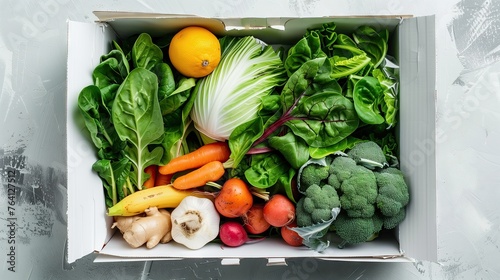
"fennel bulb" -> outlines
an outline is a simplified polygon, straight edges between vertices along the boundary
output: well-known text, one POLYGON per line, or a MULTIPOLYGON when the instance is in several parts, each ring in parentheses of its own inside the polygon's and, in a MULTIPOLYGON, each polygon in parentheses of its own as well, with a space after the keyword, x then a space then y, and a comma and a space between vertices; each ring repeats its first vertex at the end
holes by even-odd
POLYGON ((191 117, 197 130, 209 138, 220 141, 227 140, 234 129, 240 125, 256 118, 260 108, 262 97, 270 94, 275 86, 282 84, 287 78, 283 64, 279 56, 271 46, 264 46, 262 42, 251 36, 241 37, 242 38, 230 37, 221 38, 222 55, 220 63, 211 74, 199 80, 194 90, 194 102, 191 117))

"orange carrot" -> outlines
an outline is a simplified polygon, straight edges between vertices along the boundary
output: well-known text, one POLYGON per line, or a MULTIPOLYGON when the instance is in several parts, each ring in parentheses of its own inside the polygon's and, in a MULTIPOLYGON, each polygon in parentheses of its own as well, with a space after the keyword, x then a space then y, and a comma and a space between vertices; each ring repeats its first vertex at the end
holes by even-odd
POLYGON ((224 175, 225 171, 223 164, 219 161, 213 161, 206 164, 201 167, 190 172, 175 179, 173 183, 173 187, 180 190, 184 190, 204 186, 207 182, 215 181, 219 179, 224 175))
POLYGON ((162 174, 172 174, 176 172, 183 171, 190 169, 198 168, 210 162, 216 161, 223 162, 228 160, 231 152, 227 143, 225 142, 215 142, 213 143, 205 144, 205 145, 192 152, 175 158, 165 165, 159 167, 159 172, 162 174))
POLYGON ((171 183, 171 180, 173 176, 173 174, 165 174, 167 175, 162 174, 159 172, 156 173, 155 186, 167 185, 171 183))
POLYGON ((151 176, 143 183, 144 188, 151 188, 155 186, 155 182, 157 171, 158 166, 156 165, 151 165, 147 167, 146 167, 144 171, 151 176))

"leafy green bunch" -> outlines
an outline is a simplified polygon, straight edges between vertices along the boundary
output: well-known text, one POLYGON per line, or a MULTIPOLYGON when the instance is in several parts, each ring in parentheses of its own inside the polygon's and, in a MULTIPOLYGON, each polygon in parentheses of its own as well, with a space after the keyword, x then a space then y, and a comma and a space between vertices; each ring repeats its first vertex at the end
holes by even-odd
POLYGON ((229 141, 236 174, 246 179, 250 184, 259 188, 271 188, 283 191, 292 199, 293 179, 300 167, 311 158, 320 159, 339 151, 343 151, 362 141, 371 140, 381 145, 387 154, 393 154, 397 147, 394 135, 394 125, 396 124, 398 83, 396 67, 387 56, 389 36, 388 30, 377 31, 370 26, 361 26, 349 34, 336 33, 336 24, 332 22, 310 30, 295 44, 284 52, 283 61, 288 77, 283 86, 276 88, 273 94, 263 97, 258 117, 239 126, 230 134, 229 141))
POLYGON ((131 37, 120 46, 115 40, 110 52, 100 57, 100 62, 92 72, 93 84, 82 89, 78 98, 78 107, 96 150, 98 159, 92 167, 100 177, 106 190, 106 203, 109 208, 127 195, 143 188, 143 183, 150 177, 145 171, 146 167, 166 162, 180 153, 189 125, 189 120, 186 116, 190 110, 189 98, 196 81, 186 78, 176 79, 168 63, 164 60, 163 51, 152 39, 149 34, 144 33, 137 36, 131 37))

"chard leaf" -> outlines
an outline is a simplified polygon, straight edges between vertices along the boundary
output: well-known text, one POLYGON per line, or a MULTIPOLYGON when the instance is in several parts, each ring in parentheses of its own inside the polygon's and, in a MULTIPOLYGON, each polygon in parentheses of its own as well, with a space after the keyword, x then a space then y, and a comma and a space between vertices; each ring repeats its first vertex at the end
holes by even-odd
POLYGON ((158 80, 156 75, 150 71, 143 68, 137 68, 132 70, 118 90, 112 111, 112 119, 116 130, 121 140, 127 142, 127 146, 125 150, 127 156, 131 162, 134 170, 130 177, 132 181, 138 189, 142 189, 142 185, 146 179, 144 168, 152 164, 159 164, 163 151, 162 147, 157 146, 155 147, 150 144, 159 144, 164 134, 164 127, 158 99, 158 80))
POLYGON ((338 93, 325 91, 317 93, 303 100, 297 108, 293 112, 294 118, 285 123, 294 133, 304 139, 307 144, 312 147, 323 147, 332 145, 342 140, 356 130, 359 120, 353 105, 349 99, 338 93))
MULTIPOLYGON (((283 107, 283 111, 286 112, 296 106, 298 101, 305 95, 305 93, 313 82, 316 77, 322 66, 325 62, 326 58, 317 58, 308 61, 303 64, 300 69, 293 73, 288 80, 283 89, 281 95, 283 107)), ((320 76, 324 78, 324 76, 320 76)))

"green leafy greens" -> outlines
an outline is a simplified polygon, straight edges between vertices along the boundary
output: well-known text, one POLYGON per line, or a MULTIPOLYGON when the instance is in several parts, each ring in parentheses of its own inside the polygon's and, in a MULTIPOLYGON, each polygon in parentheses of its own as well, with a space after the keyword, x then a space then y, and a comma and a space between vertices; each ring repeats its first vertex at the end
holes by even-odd
POLYGON ((142 189, 144 182, 150 177, 144 171, 147 166, 164 163, 190 149, 185 141, 190 125, 190 120, 186 117, 191 108, 190 103, 191 91, 195 84, 195 79, 184 78, 176 80, 169 64, 164 62, 162 49, 154 43, 150 35, 144 33, 127 39, 123 49, 115 40, 111 52, 101 56, 100 62, 92 72, 93 84, 83 88, 79 95, 78 105, 91 139, 97 151, 98 160, 91 167, 101 178, 105 189, 107 207, 112 206, 129 194, 142 189))
POLYGON ((290 199, 294 199, 291 191, 292 183, 289 179, 289 174, 281 169, 296 170, 312 157, 318 159, 350 148, 357 143, 371 139, 387 139, 376 142, 385 142, 386 151, 395 151, 394 141, 388 142, 397 118, 397 74, 391 67, 386 67, 389 35, 387 30, 378 31, 368 26, 360 26, 351 34, 338 34, 334 23, 326 23, 320 27, 308 30, 304 37, 288 49, 282 61, 289 79, 275 93, 262 99, 261 109, 256 119, 247 121, 233 130, 229 138, 235 172, 261 188, 270 188, 287 193, 290 199), (237 165, 243 164, 244 173, 237 165), (266 156, 260 156, 263 152, 266 156))

